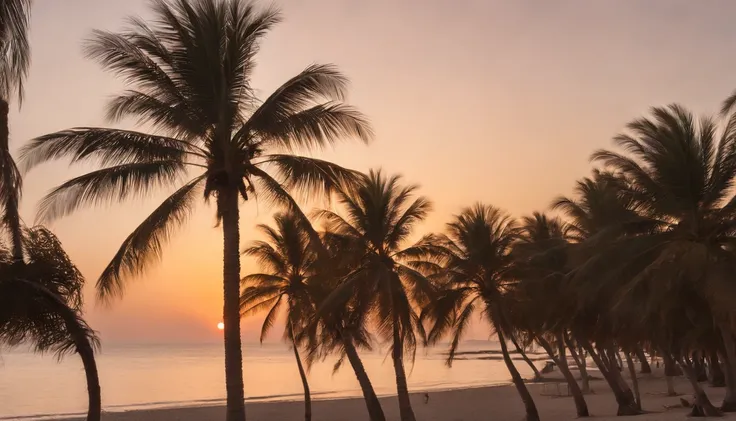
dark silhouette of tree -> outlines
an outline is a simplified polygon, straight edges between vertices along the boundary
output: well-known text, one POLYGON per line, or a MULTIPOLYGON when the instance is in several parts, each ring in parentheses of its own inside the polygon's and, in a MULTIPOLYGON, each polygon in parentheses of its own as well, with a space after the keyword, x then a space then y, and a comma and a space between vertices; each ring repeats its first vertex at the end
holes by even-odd
POLYGON ((510 216, 496 208, 482 204, 477 204, 455 216, 447 226, 447 234, 425 237, 420 243, 420 249, 440 262, 443 267, 442 274, 443 279, 438 298, 425 307, 423 318, 433 322, 426 338, 429 344, 435 344, 449 331, 452 337, 448 359, 448 365, 453 361, 458 346, 472 315, 479 311, 488 320, 498 337, 504 361, 510 373, 514 384, 524 404, 528 421, 540 420, 536 406, 520 374, 514 365, 505 342, 514 335, 514 329, 505 302, 504 294, 516 281, 512 276, 513 266, 512 247, 519 235, 519 228, 510 216))
POLYGON ((274 216, 275 226, 259 225, 258 230, 265 236, 267 240, 253 242, 251 246, 245 249, 244 254, 255 258, 262 272, 246 275, 241 281, 245 288, 242 293, 240 304, 242 314, 246 316, 268 310, 262 326, 260 340, 262 342, 272 327, 281 310, 285 307, 286 315, 284 338, 289 341, 293 349, 304 391, 305 407, 305 421, 310 421, 312 416, 310 391, 307 376, 299 352, 301 334, 314 317, 316 308, 312 291, 313 278, 319 275, 317 268, 317 254, 310 244, 309 233, 302 228, 302 223, 297 215, 286 213, 278 213, 274 216))
POLYGON ((0 342, 12 346, 30 344, 36 353, 52 352, 60 358, 71 353, 78 353, 85 369, 89 398, 87 421, 100 421, 101 395, 97 369, 93 351, 99 344, 95 333, 81 317, 84 278, 66 254, 57 238, 44 227, 35 227, 23 231, 22 243, 25 247, 25 261, 19 264, 15 259, 12 247, 0 246, 0 342))
POLYGON ((2 222, 11 236, 13 254, 16 260, 23 260, 22 231, 22 224, 18 210, 22 187, 22 179, 15 162, 11 155, 9 147, 9 104, 11 97, 15 96, 21 104, 23 97, 24 83, 30 64, 30 45, 28 39, 28 29, 30 18, 31 0, 3 0, 0 4, 0 170, 0 198, 3 208, 2 222))
POLYGON ((316 213, 332 237, 341 237, 345 244, 345 252, 355 256, 356 266, 343 278, 341 283, 322 303, 323 311, 329 312, 332 308, 343 309, 351 297, 362 296, 365 304, 362 308, 369 313, 380 336, 392 344, 391 350, 396 379, 401 421, 416 421, 410 402, 403 357, 408 353, 413 359, 417 343, 415 331, 422 330, 417 310, 431 298, 434 289, 430 281, 416 268, 417 263, 407 262, 414 255, 412 247, 403 248, 415 225, 424 220, 431 207, 430 202, 424 197, 416 197, 417 185, 402 186, 400 176, 387 177, 380 171, 371 170, 354 190, 338 190, 337 196, 346 216, 325 210, 316 213))
MULTIPOLYGON (((129 235, 97 281, 98 297, 106 299, 123 294, 125 279, 142 273, 152 261, 159 259, 173 230, 185 223, 198 198, 215 200, 217 219, 223 230, 223 273, 225 360, 228 421, 245 420, 239 303, 240 291, 239 209, 241 200, 258 199, 280 205, 303 217, 291 193, 320 194, 331 190, 336 182, 347 183, 355 173, 326 161, 295 155, 290 151, 319 148, 350 136, 366 141, 372 136, 369 125, 359 112, 343 104, 348 80, 331 65, 313 65, 291 78, 261 102, 255 95, 250 81, 261 39, 281 18, 275 9, 258 10, 254 5, 236 0, 152 0, 153 23, 131 17, 128 28, 120 33, 97 31, 86 46, 87 55, 124 80, 129 88, 108 103, 107 118, 112 122, 131 117, 152 131, 148 133, 110 128, 79 127, 39 137, 24 147, 22 155, 26 169, 50 160, 69 156, 73 162, 94 162, 104 167, 63 183, 41 200, 39 218, 47 221, 66 215, 83 206, 139 198, 158 188, 176 186, 176 190, 129 235)), ((303 219, 313 238, 318 237, 303 219)))

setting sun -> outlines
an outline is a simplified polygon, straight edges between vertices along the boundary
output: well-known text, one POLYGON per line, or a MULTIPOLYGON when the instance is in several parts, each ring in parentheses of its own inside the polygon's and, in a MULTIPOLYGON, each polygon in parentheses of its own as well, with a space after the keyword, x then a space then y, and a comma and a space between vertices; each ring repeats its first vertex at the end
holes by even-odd
POLYGON ((224 324, 223 322, 219 322, 217 325, 217 327, 219 330, 223 330, 224 328, 224 324))

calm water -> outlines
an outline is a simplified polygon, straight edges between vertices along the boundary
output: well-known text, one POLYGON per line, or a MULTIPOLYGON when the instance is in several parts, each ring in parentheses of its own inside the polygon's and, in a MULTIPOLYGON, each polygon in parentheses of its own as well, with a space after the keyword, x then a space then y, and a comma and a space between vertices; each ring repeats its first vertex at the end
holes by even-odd
MULTIPOLYGON (((160 407, 220 404, 224 402, 224 365, 221 345, 106 345, 97 358, 102 388, 103 408, 109 412, 160 407)), ((87 403, 85 378, 81 363, 74 355, 59 363, 51 356, 42 357, 19 351, 5 351, 0 354, 0 420, 23 418, 41 419, 45 416, 71 415, 85 412, 87 403)), ((443 348, 418 351, 413 369, 408 365, 410 389, 415 391, 458 388, 506 383, 510 378, 502 361, 481 359, 482 355, 464 355, 449 368, 444 363, 443 348)), ((247 400, 301 400, 301 386, 292 351, 280 344, 252 345, 244 345, 245 394, 247 400)), ((313 365, 308 377, 315 399, 362 396, 353 372, 347 361, 336 375, 332 373, 334 359, 313 365)), ((364 364, 378 394, 386 396, 395 392, 392 363, 385 352, 360 353, 364 364)), ((494 342, 473 342, 465 343, 461 351, 497 349, 494 342)), ((516 365, 525 377, 532 371, 520 360, 516 365)))

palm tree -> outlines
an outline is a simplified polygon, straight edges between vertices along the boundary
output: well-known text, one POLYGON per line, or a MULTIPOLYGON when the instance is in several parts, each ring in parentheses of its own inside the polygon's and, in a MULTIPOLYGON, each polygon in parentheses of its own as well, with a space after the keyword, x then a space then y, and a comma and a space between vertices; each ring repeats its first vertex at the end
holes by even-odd
POLYGON ((614 271, 602 250, 614 240, 630 233, 636 234, 650 228, 652 221, 639 215, 637 202, 622 192, 625 188, 621 175, 594 170, 591 178, 586 177, 576 183, 575 198, 559 197, 553 204, 554 209, 562 211, 567 217, 567 229, 571 242, 569 254, 570 266, 564 294, 572 305, 563 324, 568 328, 575 341, 580 344, 597 365, 617 400, 619 415, 632 415, 640 412, 636 404, 634 395, 615 364, 606 358, 606 353, 613 355, 615 333, 612 326, 610 300, 622 287, 621 278, 610 276, 614 271))
POLYGON ((409 396, 403 357, 407 353, 413 357, 416 349, 416 331, 421 329, 416 308, 426 303, 433 293, 433 284, 420 272, 421 262, 413 258, 415 251, 414 247, 403 248, 404 243, 412 233, 414 226, 425 219, 432 205, 426 198, 415 195, 418 187, 414 185, 402 186, 400 176, 387 177, 380 171, 371 171, 353 191, 341 190, 336 194, 346 213, 345 217, 328 210, 319 211, 316 216, 324 222, 326 229, 333 236, 342 238, 346 245, 344 251, 355 257, 356 264, 339 285, 322 304, 322 311, 328 312, 334 308, 343 308, 350 298, 357 296, 366 300, 365 310, 369 311, 380 336, 392 344, 392 356, 396 379, 401 421, 416 421, 409 396))
MULTIPOLYGON (((119 33, 97 31, 86 47, 87 54, 101 63, 104 68, 123 78, 130 88, 109 102, 106 114, 111 122, 130 116, 151 129, 150 133, 109 128, 79 127, 39 137, 22 149, 26 169, 52 159, 70 156, 73 162, 97 162, 104 168, 69 180, 50 192, 41 202, 39 218, 48 220, 66 215, 85 205, 137 198, 161 186, 178 188, 129 235, 97 281, 98 296, 105 299, 123 294, 126 278, 142 273, 151 262, 161 257, 163 246, 174 229, 184 224, 198 197, 215 200, 217 218, 223 230, 224 338, 228 421, 241 421, 245 418, 240 331, 240 282, 239 201, 259 197, 303 216, 290 192, 322 193, 333 188, 335 182, 354 178, 353 172, 325 161, 291 154, 292 150, 319 148, 349 135, 367 141, 372 135, 368 124, 361 114, 343 103, 348 80, 331 65, 312 65, 286 82, 261 102, 255 97, 250 78, 261 39, 281 18, 275 9, 258 10, 254 5, 235 0, 152 0, 153 25, 132 17, 126 30, 119 33)), ((305 217, 304 226, 318 239, 305 217)))
POLYGON ((428 343, 437 343, 447 331, 451 331, 452 339, 448 356, 448 364, 452 362, 461 339, 472 315, 478 310, 486 317, 497 334, 504 361, 510 373, 514 384, 524 404, 528 421, 539 421, 539 416, 534 401, 510 356, 506 342, 513 334, 513 326, 504 302, 506 293, 515 283, 512 274, 512 246, 519 236, 519 229, 511 217, 497 208, 479 203, 455 216, 447 226, 447 234, 427 237, 422 243, 426 245, 426 252, 442 260, 444 280, 438 298, 424 308, 423 318, 434 322, 427 336, 428 343))
POLYGON ((556 364, 567 381, 575 403, 578 417, 589 417, 588 407, 581 390, 568 366, 566 354, 566 342, 567 328, 565 324, 566 314, 571 306, 568 295, 564 292, 564 284, 568 269, 567 255, 569 246, 566 224, 558 218, 551 218, 544 214, 535 212, 532 216, 523 217, 520 236, 513 249, 515 277, 520 281, 510 293, 514 301, 509 307, 514 326, 523 330, 533 336, 556 364))
POLYGON ((319 274, 315 271, 317 264, 317 254, 311 245, 308 232, 303 229, 298 216, 288 213, 278 213, 274 216, 275 228, 260 224, 258 228, 267 239, 266 241, 256 241, 244 251, 245 255, 255 257, 260 267, 264 272, 246 275, 242 280, 244 289, 241 295, 241 310, 243 315, 254 314, 264 310, 269 310, 261 328, 260 342, 263 342, 284 304, 286 305, 285 339, 289 341, 293 348, 304 391, 305 409, 305 421, 310 421, 312 416, 310 391, 305 369, 300 358, 298 338, 306 326, 314 316, 315 306, 311 291, 312 278, 319 274))
MULTIPOLYGON (((650 283, 653 289, 688 290, 697 295, 693 299, 703 299, 711 309, 723 342, 723 354, 726 371, 727 392, 722 407, 726 411, 736 411, 736 342, 731 322, 733 314, 732 298, 734 291, 729 278, 736 268, 736 256, 733 251, 735 229, 736 203, 732 190, 736 171, 736 114, 731 116, 720 131, 717 122, 711 118, 696 119, 689 111, 678 105, 652 108, 650 118, 636 119, 627 125, 627 131, 613 139, 624 152, 600 150, 593 154, 593 159, 619 171, 629 180, 631 193, 646 208, 648 216, 661 222, 661 228, 656 232, 631 239, 632 243, 645 243, 650 252, 632 283, 650 283)), ((622 255, 621 260, 625 261, 632 256, 622 255)), ((687 372, 687 360, 682 368, 687 372)))
POLYGON ((312 321, 307 327, 305 335, 309 338, 307 359, 308 365, 332 355, 338 355, 333 371, 337 372, 347 360, 354 372, 361 388, 369 415, 370 421, 385 421, 385 415, 358 352, 358 349, 372 350, 372 338, 368 330, 368 326, 372 297, 356 294, 344 301, 341 306, 335 301, 326 310, 324 304, 334 290, 338 288, 344 278, 360 265, 360 255, 351 251, 351 239, 326 231, 322 233, 323 244, 327 251, 327 258, 319 258, 315 276, 311 278, 311 292, 319 310, 312 321))
POLYGON ((12 346, 29 342, 37 352, 54 352, 59 358, 74 351, 80 356, 86 373, 89 401, 87 421, 99 421, 101 412, 101 394, 94 353, 99 341, 94 332, 81 317, 83 277, 66 254, 57 238, 44 227, 24 228, 18 210, 22 189, 22 179, 9 148, 9 102, 13 95, 22 103, 24 83, 30 64, 30 48, 28 37, 31 0, 5 0, 0 3, 0 198, 3 210, 2 222, 11 239, 11 247, 0 246, 0 342, 12 346))
POLYGON ((81 317, 83 277, 66 254, 57 238, 42 226, 24 230, 22 242, 25 246, 25 260, 20 264, 15 260, 13 247, 0 246, 0 342, 12 346, 29 343, 36 352, 53 352, 60 358, 69 353, 78 353, 85 369, 89 400, 87 421, 99 421, 101 410, 101 394, 94 352, 99 343, 95 333, 81 317))
POLYGON ((22 103, 24 82, 30 65, 30 47, 28 39, 28 29, 30 18, 31 0, 3 0, 0 5, 0 167, 2 171, 0 175, 0 198, 3 208, 2 222, 11 235, 12 241, 12 250, 14 258, 19 261, 23 259, 23 251, 22 240, 23 234, 22 225, 18 210, 21 193, 22 181, 19 171, 10 153, 9 144, 9 101, 12 96, 17 96, 18 101, 22 103))

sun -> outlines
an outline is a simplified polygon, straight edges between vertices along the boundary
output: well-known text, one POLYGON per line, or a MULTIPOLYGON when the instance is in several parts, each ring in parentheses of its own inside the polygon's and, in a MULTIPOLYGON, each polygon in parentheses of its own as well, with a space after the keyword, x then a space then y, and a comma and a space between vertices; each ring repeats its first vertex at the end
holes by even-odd
POLYGON ((224 324, 223 322, 219 322, 218 324, 217 322, 217 329, 222 330, 224 329, 224 324))

